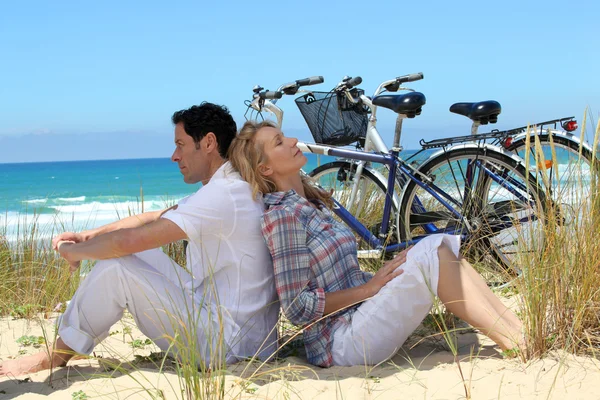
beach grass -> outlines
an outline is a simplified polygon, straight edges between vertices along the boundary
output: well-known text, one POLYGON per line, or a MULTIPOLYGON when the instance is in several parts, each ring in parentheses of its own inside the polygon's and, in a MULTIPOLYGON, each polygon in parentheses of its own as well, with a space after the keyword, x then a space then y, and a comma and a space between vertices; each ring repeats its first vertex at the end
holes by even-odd
MULTIPOLYGON (((547 222, 540 226, 536 236, 545 238, 542 251, 527 253, 520 260, 523 272, 522 276, 514 281, 514 289, 522 300, 520 316, 526 328, 526 335, 530 357, 539 357, 551 350, 560 349, 568 352, 595 355, 600 347, 600 242, 597 237, 600 227, 600 189, 598 160, 594 159, 590 169, 591 175, 589 184, 583 179, 574 179, 581 185, 590 185, 585 199, 580 199, 573 210, 569 210, 571 217, 568 222, 564 220, 565 208, 561 201, 547 202, 547 222)), ((594 153, 596 153, 600 129, 600 121, 594 129, 594 153)), ((531 146, 540 148, 534 136, 531 146)), ((582 132, 586 125, 584 117, 582 132)), ((547 193, 547 199, 551 199, 551 194, 547 193)))
POLYGON ((15 242, 10 243, 7 238, 5 229, 0 230, 0 294, 0 316, 10 315, 14 317, 25 318, 30 318, 39 313, 46 313, 54 311, 71 298, 79 284, 79 276, 70 274, 67 262, 59 257, 50 247, 50 243, 40 240, 39 234, 40 227, 35 218, 26 225, 19 225, 17 229, 17 238, 15 242))

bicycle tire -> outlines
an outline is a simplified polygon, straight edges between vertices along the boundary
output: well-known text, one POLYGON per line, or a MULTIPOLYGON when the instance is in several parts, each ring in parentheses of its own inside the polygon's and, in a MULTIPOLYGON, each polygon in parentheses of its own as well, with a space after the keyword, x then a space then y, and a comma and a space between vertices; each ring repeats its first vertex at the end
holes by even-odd
MULTIPOLYGON (((386 184, 369 167, 365 167, 362 172, 357 200, 352 204, 348 204, 353 184, 354 173, 358 164, 347 161, 335 161, 319 166, 310 172, 309 176, 319 184, 325 191, 332 191, 334 198, 367 228, 373 233, 377 235, 383 220, 383 206, 386 194, 386 184)), ((391 240, 395 230, 394 227, 398 205, 393 202, 390 217, 388 233, 385 240, 391 240)), ((366 249, 370 247, 357 234, 358 249, 366 249)))
POLYGON ((483 266, 485 270, 498 271, 510 271, 513 275, 521 273, 522 258, 532 252, 540 250, 544 244, 542 227, 545 217, 545 197, 533 175, 527 174, 521 161, 489 146, 484 147, 460 145, 433 156, 418 169, 419 173, 429 178, 433 184, 445 191, 456 189, 452 195, 458 206, 458 210, 470 226, 465 226, 463 221, 450 214, 444 206, 414 181, 409 182, 402 196, 400 209, 401 239, 406 240, 435 233, 444 233, 452 230, 466 233, 467 239, 463 245, 461 252, 473 265, 483 266), (507 178, 510 178, 524 186, 515 192, 524 197, 526 201, 495 183, 489 175, 483 172, 483 166, 507 178), (473 185, 469 191, 465 178, 467 173, 471 173, 473 185), (433 227, 439 231, 427 232, 427 227, 433 227), (416 197, 425 209, 414 203, 416 197), (466 168, 469 162, 473 166, 470 171, 466 168), (503 228, 508 222, 515 225, 503 228), (474 164, 472 160, 478 160, 480 164, 474 164), (517 227, 516 220, 521 220, 517 227))
POLYGON ((573 139, 568 135, 552 135, 545 133, 538 135, 545 162, 548 162, 549 166, 544 172, 537 161, 534 138, 532 136, 529 152, 526 148, 526 137, 521 137, 511 143, 508 149, 524 160, 528 157, 531 172, 535 174, 546 193, 553 201, 554 205, 560 207, 560 213, 563 217, 563 221, 567 224, 582 220, 581 216, 589 212, 591 181, 593 179, 592 168, 594 168, 596 177, 600 169, 600 163, 598 159, 594 160, 594 156, 590 148, 573 139), (552 144, 549 137, 552 136, 552 144), (581 157, 579 154, 581 146, 581 157))

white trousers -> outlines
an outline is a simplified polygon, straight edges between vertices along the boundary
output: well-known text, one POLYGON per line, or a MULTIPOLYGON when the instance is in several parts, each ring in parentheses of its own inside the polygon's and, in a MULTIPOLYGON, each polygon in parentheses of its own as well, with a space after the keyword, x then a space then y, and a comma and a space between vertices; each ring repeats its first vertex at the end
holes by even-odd
POLYGON ((460 246, 460 236, 433 235, 422 240, 408 251, 406 262, 401 267, 405 272, 386 284, 377 294, 360 305, 352 317, 351 323, 337 329, 334 333, 332 348, 333 364, 342 366, 361 365, 373 365, 386 360, 395 355, 407 338, 418 326, 430 310, 437 293, 439 270, 438 248, 444 241, 457 257, 460 246))
POLYGON ((122 318, 124 310, 128 309, 140 330, 162 350, 181 357, 180 351, 194 351, 196 359, 199 355, 204 363, 208 363, 212 360, 223 360, 223 351, 227 362, 236 361, 224 344, 223 337, 231 337, 230 327, 224 326, 224 332, 220 330, 218 313, 194 297, 187 288, 192 278, 185 270, 160 250, 155 249, 140 253, 115 259, 99 261, 85 278, 58 322, 58 332, 64 343, 79 354, 90 354, 97 343, 101 341, 109 335, 109 329, 122 318))

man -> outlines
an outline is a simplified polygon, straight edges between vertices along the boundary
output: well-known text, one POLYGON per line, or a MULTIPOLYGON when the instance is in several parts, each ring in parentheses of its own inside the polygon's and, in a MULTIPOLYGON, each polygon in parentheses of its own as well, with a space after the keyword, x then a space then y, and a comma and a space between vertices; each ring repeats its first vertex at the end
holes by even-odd
POLYGON ((271 260, 260 230, 260 219, 264 205, 254 199, 250 188, 230 166, 226 159, 227 151, 236 133, 236 124, 226 108, 206 102, 174 114, 172 120, 175 126, 175 150, 171 159, 177 163, 186 183, 203 183, 202 188, 170 209, 133 216, 96 229, 79 233, 66 232, 53 239, 53 246, 70 264, 72 270, 76 270, 81 260, 100 260, 81 284, 58 324, 58 338, 50 354, 44 351, 21 359, 6 361, 0 367, 0 375, 19 375, 63 365, 76 353, 90 354, 96 344, 108 336, 110 327, 120 319, 125 308, 132 314, 140 330, 164 351, 168 351, 181 359, 194 359, 207 366, 253 356, 266 357, 274 353, 276 342, 275 325, 279 308, 275 290, 271 260), (170 259, 158 247, 187 238, 187 271, 170 259))

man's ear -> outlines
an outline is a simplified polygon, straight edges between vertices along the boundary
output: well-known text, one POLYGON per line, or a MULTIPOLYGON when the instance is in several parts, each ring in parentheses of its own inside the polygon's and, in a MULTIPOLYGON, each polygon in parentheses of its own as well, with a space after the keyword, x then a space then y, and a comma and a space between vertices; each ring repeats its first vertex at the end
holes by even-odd
POLYGON ((216 135, 212 132, 208 132, 205 136, 205 140, 204 142, 205 148, 209 153, 214 151, 218 152, 218 143, 216 137, 216 135))
POLYGON ((258 167, 258 172, 263 176, 269 176, 273 174, 273 171, 271 167, 264 164, 260 164, 258 167))

